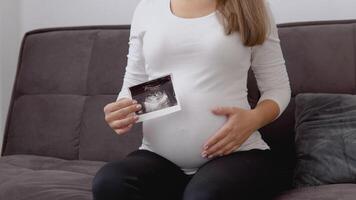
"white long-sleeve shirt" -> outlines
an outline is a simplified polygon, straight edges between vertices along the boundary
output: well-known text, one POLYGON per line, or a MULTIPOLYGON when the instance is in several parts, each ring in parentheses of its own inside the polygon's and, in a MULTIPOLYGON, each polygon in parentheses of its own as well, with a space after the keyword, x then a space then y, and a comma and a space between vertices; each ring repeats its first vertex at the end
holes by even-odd
MULTIPOLYGON (((176 93, 181 105, 182 110, 162 117, 148 120, 143 122, 143 139, 140 148, 152 151, 168 159, 176 164, 187 174, 193 174, 204 163, 210 159, 201 157, 204 143, 223 126, 227 119, 226 117, 213 114, 210 109, 216 106, 234 106, 246 109, 251 109, 247 99, 247 81, 248 69, 251 67, 255 75, 261 95, 258 103, 266 99, 271 99, 277 103, 280 111, 276 119, 280 116, 290 102, 291 90, 275 22, 268 3, 268 12, 271 18, 271 30, 266 41, 261 45, 250 47, 244 46, 238 33, 234 33, 229 36, 225 35, 223 26, 219 20, 219 11, 197 18, 184 18, 174 15, 170 8, 170 0, 141 0, 135 9, 131 25, 127 65, 122 87, 117 99, 124 97, 129 97, 127 87, 147 81, 169 73, 173 73, 176 93)), ((236 151, 240 151, 252 149, 271 149, 262 138, 260 133, 257 129, 236 151)))

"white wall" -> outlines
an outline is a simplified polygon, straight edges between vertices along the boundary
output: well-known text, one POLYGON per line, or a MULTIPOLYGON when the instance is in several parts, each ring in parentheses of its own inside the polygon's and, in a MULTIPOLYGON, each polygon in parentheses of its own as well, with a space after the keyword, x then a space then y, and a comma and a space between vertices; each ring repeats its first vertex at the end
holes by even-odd
POLYGON ((21 11, 22 15, 21 20, 22 24, 21 29, 21 35, 26 31, 37 28, 48 27, 64 26, 87 25, 116 24, 126 24, 130 23, 133 11, 139 0, 63 0, 21 0, 21 11))
MULTIPOLYGON (((47 27, 84 25, 121 24, 130 24, 132 13, 136 5, 140 0, 41 0, 0 0, 0 85, 0 147, 3 135, 5 119, 7 114, 10 97, 15 74, 18 54, 20 41, 24 33, 33 29, 47 27)), ((271 4, 277 23, 300 21, 343 19, 356 19, 356 0, 269 0, 271 4)))
POLYGON ((3 135, 3 131, 11 93, 13 81, 15 76, 17 59, 20 40, 20 23, 19 16, 22 14, 18 12, 19 8, 19 2, 15 0, 0 0, 0 149, 2 145, 3 135))
POLYGON ((348 19, 356 19, 356 0, 270 0, 272 7, 277 23, 290 22, 300 21, 323 20, 348 19))

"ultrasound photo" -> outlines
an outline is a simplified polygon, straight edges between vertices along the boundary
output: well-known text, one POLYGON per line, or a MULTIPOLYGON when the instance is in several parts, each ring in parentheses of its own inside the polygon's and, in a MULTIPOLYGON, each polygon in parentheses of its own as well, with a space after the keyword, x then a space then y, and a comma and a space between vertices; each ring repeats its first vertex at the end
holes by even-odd
POLYGON ((159 117, 181 110, 180 104, 175 91, 173 82, 174 82, 172 73, 160 77, 128 88, 132 98, 133 99, 137 100, 138 103, 142 105, 142 109, 135 113, 140 116, 136 123, 142 121, 159 117))

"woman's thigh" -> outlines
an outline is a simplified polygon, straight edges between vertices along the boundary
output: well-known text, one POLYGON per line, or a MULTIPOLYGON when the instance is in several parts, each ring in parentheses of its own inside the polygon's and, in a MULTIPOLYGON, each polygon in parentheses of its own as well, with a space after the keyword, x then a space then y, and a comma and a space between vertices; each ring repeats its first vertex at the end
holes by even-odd
POLYGON ((252 149, 247 151, 238 151, 228 155, 212 159, 199 168, 185 188, 183 200, 240 200, 269 199, 274 185, 270 183, 275 173, 275 169, 271 150, 252 149))
POLYGON ((136 150, 128 155, 123 159, 119 161, 110 162, 101 167, 94 177, 92 187, 94 200, 114 200, 123 199, 127 200, 168 199, 175 199, 172 197, 177 197, 177 199, 181 199, 182 194, 188 181, 188 177, 180 168, 170 161, 155 153, 147 150, 136 150))

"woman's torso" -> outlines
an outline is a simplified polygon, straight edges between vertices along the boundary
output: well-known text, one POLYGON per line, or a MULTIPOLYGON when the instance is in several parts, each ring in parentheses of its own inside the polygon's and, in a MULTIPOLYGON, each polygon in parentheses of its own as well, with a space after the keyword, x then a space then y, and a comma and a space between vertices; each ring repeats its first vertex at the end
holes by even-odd
MULTIPOLYGON (((247 74, 251 64, 251 48, 243 46, 238 34, 225 35, 223 27, 219 20, 219 13, 215 12, 205 16, 191 19, 177 17, 171 13, 169 5, 170 0, 154 0, 151 4, 152 13, 146 27, 143 39, 143 53, 145 60, 145 68, 150 80, 166 74, 172 73, 177 97, 180 102, 182 110, 162 117, 148 120, 143 122, 143 142, 140 149, 147 149, 155 152, 165 157, 178 165, 187 173, 193 173, 200 166, 209 160, 201 156, 204 143, 226 123, 227 117, 215 115, 209 110, 215 106, 234 106, 247 109, 251 109, 247 99, 247 74)), ((238 150, 245 150, 253 148, 265 149, 270 147, 261 139, 260 133, 256 130, 251 136, 238 150)))

